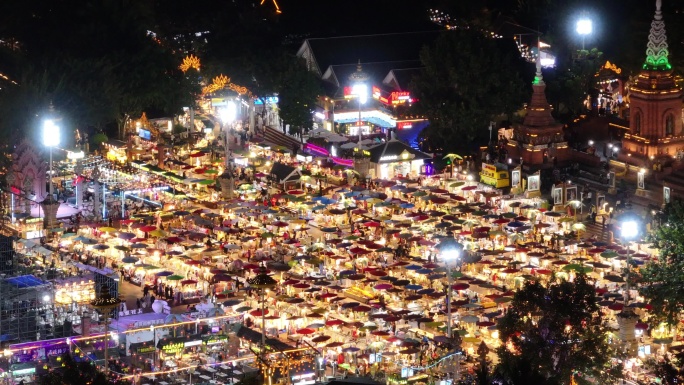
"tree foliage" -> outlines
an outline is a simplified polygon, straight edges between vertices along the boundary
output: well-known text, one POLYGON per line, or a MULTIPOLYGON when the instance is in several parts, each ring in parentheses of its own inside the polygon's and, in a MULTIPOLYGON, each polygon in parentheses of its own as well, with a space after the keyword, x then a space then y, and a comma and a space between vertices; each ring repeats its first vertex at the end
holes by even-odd
POLYGON ((610 360, 614 353, 608 340, 608 330, 603 324, 595 294, 594 288, 585 275, 578 275, 573 282, 557 279, 545 285, 537 281, 528 281, 515 295, 508 312, 499 320, 498 327, 502 345, 497 351, 500 360, 495 373, 501 383, 510 385, 537 384, 568 384, 573 374, 577 374, 577 381, 584 377, 607 381, 619 371, 612 371, 610 360))
POLYGON ((652 307, 653 314, 662 320, 667 322, 671 325, 676 325, 684 308, 684 202, 676 198, 664 210, 665 219, 664 224, 655 230, 652 235, 652 240, 655 248, 659 250, 658 256, 640 269, 642 281, 641 291, 652 307))
POLYGON ((509 116, 519 109, 530 94, 524 78, 531 80, 532 70, 521 58, 519 53, 512 41, 508 40, 490 38, 476 31, 465 30, 445 32, 437 40, 434 45, 423 48, 420 57, 424 67, 414 79, 410 87, 418 101, 415 105, 415 111, 426 116, 430 121, 430 126, 425 130, 425 135, 445 149, 462 149, 474 140, 487 138, 489 122, 496 116, 503 115, 509 116))
POLYGON ((290 133, 310 130, 313 124, 312 116, 318 96, 323 92, 319 81, 312 72, 308 71, 302 61, 288 55, 283 58, 283 63, 278 82, 279 108, 279 115, 285 124, 290 124, 290 133))
POLYGON ((558 67, 548 70, 544 70, 544 80, 547 85, 546 91, 549 102, 554 106, 554 112, 561 121, 570 121, 584 112, 583 103, 595 88, 595 75, 603 64, 603 53, 594 48, 589 50, 578 51, 574 58, 568 57, 557 62, 558 67))
POLYGON ((92 362, 75 362, 73 358, 69 355, 61 355, 62 366, 58 368, 50 370, 47 374, 39 376, 38 385, 90 385, 94 384, 111 385, 130 385, 130 382, 122 380, 114 380, 108 377, 102 372, 98 370, 92 362))
POLYGON ((676 353, 677 354, 668 352, 663 357, 655 357, 648 361, 645 365, 651 369, 655 377, 660 379, 660 384, 667 385, 678 385, 684 383, 684 369, 682 365, 684 357, 684 353, 680 352, 676 353))
POLYGON ((16 82, 0 89, 0 132, 7 133, 12 131, 29 132, 35 130, 37 118, 42 119, 51 101, 63 118, 63 130, 78 128, 83 131, 113 128, 128 115, 139 115, 143 110, 152 109, 167 114, 176 112, 190 101, 197 88, 188 83, 178 67, 180 55, 169 48, 154 33, 156 23, 152 3, 129 0, 106 0, 90 3, 68 0, 62 1, 36 0, 38 1, 0 5, 0 12, 3 16, 0 26, 0 40, 18 42, 0 47, 4 60, 0 66, 0 71, 16 82))

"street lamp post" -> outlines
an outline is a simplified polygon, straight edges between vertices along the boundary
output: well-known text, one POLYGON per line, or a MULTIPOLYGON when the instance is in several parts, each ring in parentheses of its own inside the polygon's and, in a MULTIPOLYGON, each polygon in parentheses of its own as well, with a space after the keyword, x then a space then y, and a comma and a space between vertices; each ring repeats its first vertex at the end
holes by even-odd
POLYGON ((451 264, 459 259, 463 248, 461 244, 455 243, 457 244, 447 246, 442 252, 442 257, 444 261, 447 272, 448 279, 447 296, 447 338, 452 338, 453 335, 452 330, 452 298, 453 275, 451 269, 451 264))
POLYGON ((362 134, 361 127, 362 121, 361 110, 362 104, 366 103, 368 96, 368 87, 366 83, 369 78, 367 74, 363 72, 362 66, 360 60, 359 60, 356 71, 350 75, 350 80, 352 84, 352 93, 357 97, 358 101, 358 141, 361 142, 362 140, 362 134))
POLYGON ((586 50, 585 49, 585 40, 586 36, 592 33, 593 29, 593 24, 591 19, 586 18, 582 18, 577 21, 576 26, 576 31, 582 38, 582 51, 586 50))
POLYGON ((267 376, 266 355, 265 351, 266 347, 266 339, 265 316, 266 309, 265 306, 265 293, 267 289, 275 287, 277 283, 274 279, 267 274, 267 271, 264 265, 262 265, 257 275, 248 281, 250 286, 261 290, 261 311, 262 325, 261 348, 260 354, 261 356, 261 363, 264 369, 264 383, 269 384, 271 383, 270 376, 267 376), (268 377, 268 381, 266 381, 266 377, 268 377))
POLYGON ((627 253, 626 264, 627 262, 626 281, 625 286, 626 290, 625 295, 625 308, 629 303, 629 292, 630 288, 629 284, 629 280, 631 268, 631 250, 629 246, 629 241, 636 238, 639 232, 638 223, 634 220, 630 219, 625 221, 621 225, 621 236, 627 247, 627 253))
POLYGON ((625 282, 625 296, 623 310, 617 316, 618 323, 620 328, 620 337, 624 344, 626 349, 631 353, 635 353, 637 346, 637 342, 635 336, 635 327, 638 317, 629 305, 630 295, 630 287, 631 251, 629 248, 629 241, 637 238, 639 234, 639 224, 635 218, 631 217, 626 217, 620 223, 621 236, 627 247, 627 256, 626 260, 627 266, 625 282))
POLYGON ((53 120, 48 119, 44 121, 43 130, 43 142, 45 146, 49 148, 49 193, 50 198, 54 200, 54 196, 53 175, 53 147, 60 145, 60 130, 53 120))
POLYGON ((109 317, 112 310, 117 309, 121 302, 121 299, 111 296, 108 287, 102 286, 100 290, 100 295, 89 304, 95 309, 103 314, 105 326, 104 341, 104 371, 105 375, 108 375, 108 356, 110 337, 108 326, 109 317))

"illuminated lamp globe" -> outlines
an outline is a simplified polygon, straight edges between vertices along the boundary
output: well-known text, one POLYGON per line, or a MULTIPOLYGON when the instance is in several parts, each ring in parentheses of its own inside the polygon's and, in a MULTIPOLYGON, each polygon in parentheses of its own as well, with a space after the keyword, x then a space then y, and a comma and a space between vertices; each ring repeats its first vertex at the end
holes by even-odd
POLYGON ((249 285, 256 288, 261 289, 265 289, 275 287, 277 283, 273 278, 268 275, 265 267, 261 266, 257 275, 253 278, 248 280, 249 285))

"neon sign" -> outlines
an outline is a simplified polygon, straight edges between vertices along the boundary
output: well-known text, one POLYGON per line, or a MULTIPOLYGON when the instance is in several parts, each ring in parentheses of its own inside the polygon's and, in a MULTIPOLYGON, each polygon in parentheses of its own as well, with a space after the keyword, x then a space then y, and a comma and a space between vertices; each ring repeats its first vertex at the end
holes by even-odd
POLYGON ((335 164, 344 165, 344 166, 353 167, 354 165, 354 161, 350 159, 346 159, 334 157, 332 159, 335 164))
POLYGON ((413 128, 413 122, 407 121, 403 121, 405 122, 397 122, 397 128, 400 129, 409 129, 413 128))
POLYGON ((410 92, 406 91, 399 91, 395 92, 390 93, 391 104, 402 104, 408 102, 410 103, 412 100, 410 94, 410 92))
POLYGON ((328 156, 329 152, 324 148, 310 143, 306 143, 304 147, 305 150, 326 156, 328 156))

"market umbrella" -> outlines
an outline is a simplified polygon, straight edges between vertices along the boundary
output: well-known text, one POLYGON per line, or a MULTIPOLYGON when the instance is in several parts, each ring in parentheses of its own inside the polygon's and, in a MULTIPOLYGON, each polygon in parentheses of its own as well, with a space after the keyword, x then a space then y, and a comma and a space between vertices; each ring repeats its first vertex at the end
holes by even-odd
POLYGON ((398 353, 405 355, 415 354, 419 352, 419 349, 417 348, 410 348, 402 350, 398 353))
POLYGON ((236 299, 230 299, 223 302, 223 306, 229 307, 231 306, 235 306, 243 302, 242 300, 236 299))
POLYGON ((311 342, 317 343, 321 343, 329 340, 331 337, 326 335, 322 335, 311 339, 311 342))
POLYGON ((233 280, 234 279, 230 276, 225 274, 218 274, 213 277, 213 279, 217 282, 229 282, 233 280))
POLYGON ((118 234, 118 238, 126 240, 129 240, 135 238, 135 234, 134 233, 126 232, 122 232, 118 234))
POLYGON ((168 280, 175 281, 179 281, 183 279, 184 279, 184 277, 179 275, 172 275, 165 278, 168 280))
POLYGON ((153 237, 162 237, 166 236, 166 232, 162 230, 154 230, 149 232, 149 235, 153 237))
POLYGON ((312 334, 316 331, 315 330, 310 328, 304 328, 296 331, 297 334, 307 335, 312 334))
POLYGON ((115 228, 111 227, 100 227, 98 230, 105 233, 111 233, 117 231, 115 228))
POLYGON ((98 244, 94 246, 93 245, 93 249, 98 250, 100 251, 109 249, 109 246, 107 245, 102 244, 98 244))
POLYGON ((135 263, 139 261, 139 259, 138 258, 127 256, 129 257, 124 257, 122 260, 123 263, 135 263))
POLYGON ((612 275, 608 274, 610 275, 606 275, 602 278, 604 279, 611 282, 618 283, 624 282, 624 279, 621 277, 616 275, 612 275))

